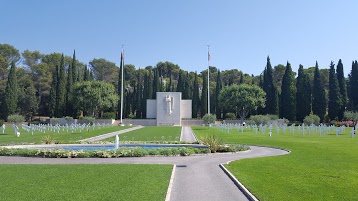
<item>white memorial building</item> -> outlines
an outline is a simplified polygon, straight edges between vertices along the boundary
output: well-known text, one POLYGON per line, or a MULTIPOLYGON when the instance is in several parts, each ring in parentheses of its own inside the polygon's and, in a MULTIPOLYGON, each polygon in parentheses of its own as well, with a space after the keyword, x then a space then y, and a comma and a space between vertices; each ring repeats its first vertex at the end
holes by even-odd
POLYGON ((146 118, 149 119, 156 119, 156 125, 159 126, 170 125, 181 126, 181 118, 192 118, 192 100, 181 100, 182 92, 156 92, 157 99, 147 99, 147 103, 146 118))

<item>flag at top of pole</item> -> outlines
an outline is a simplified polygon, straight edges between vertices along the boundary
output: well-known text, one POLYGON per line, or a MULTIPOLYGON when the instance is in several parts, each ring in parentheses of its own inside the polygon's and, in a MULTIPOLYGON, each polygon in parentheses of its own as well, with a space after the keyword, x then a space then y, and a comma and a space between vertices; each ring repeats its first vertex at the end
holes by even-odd
POLYGON ((208 97, 208 114, 210 114, 210 84, 209 80, 210 76, 209 77, 210 71, 209 66, 209 62, 211 58, 210 51, 209 47, 211 46, 209 44, 208 46, 208 72, 207 83, 208 95, 207 93, 208 97))

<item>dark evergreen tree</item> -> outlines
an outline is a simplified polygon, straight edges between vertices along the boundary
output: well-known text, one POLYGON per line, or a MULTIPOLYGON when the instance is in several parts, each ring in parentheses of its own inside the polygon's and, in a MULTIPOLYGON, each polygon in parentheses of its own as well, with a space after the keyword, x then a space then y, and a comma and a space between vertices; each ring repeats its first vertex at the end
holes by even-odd
POLYGON ((296 95, 295 78, 291 66, 289 62, 287 62, 285 73, 283 77, 282 83, 281 102, 282 103, 281 110, 282 117, 287 119, 291 121, 294 121, 296 116, 296 95))
POLYGON ((65 103, 66 107, 65 114, 67 116, 71 116, 75 115, 73 113, 72 92, 73 93, 72 89, 73 87, 73 82, 72 75, 73 77, 72 69, 72 65, 69 65, 67 75, 66 92, 65 103))
POLYGON ((90 71, 89 77, 89 81, 93 81, 94 80, 94 76, 92 70, 88 70, 90 71))
POLYGON ((172 76, 173 75, 169 74, 169 82, 166 87, 166 91, 168 92, 171 92, 172 90, 172 76))
POLYGON ((179 73, 177 85, 176 92, 182 92, 183 94, 185 87, 185 83, 184 78, 183 71, 180 71, 179 73))
POLYGON ((346 81, 344 75, 343 65, 341 59, 340 59, 337 65, 337 78, 340 90, 340 91, 342 98, 342 108, 340 109, 339 118, 339 119, 343 119, 343 116, 345 111, 348 104, 347 86, 346 81))
POLYGON ((55 72, 53 72, 52 81, 50 92, 50 100, 49 107, 50 117, 54 117, 55 116, 56 104, 56 97, 57 91, 56 93, 57 85, 57 80, 59 68, 58 65, 56 65, 55 72))
POLYGON ((84 70, 83 77, 83 81, 89 81, 89 71, 87 67, 87 65, 85 65, 84 70))
POLYGON ((192 106, 192 116, 193 118, 197 118, 198 116, 198 112, 200 103, 199 96, 199 88, 197 74, 195 71, 195 75, 193 87, 193 91, 192 106))
POLYGON ((158 85, 160 85, 159 80, 158 70, 156 67, 154 71, 153 87, 153 93, 152 98, 154 98, 155 100, 156 96, 156 92, 159 92, 160 88, 159 90, 160 86, 158 85))
POLYGON ((182 99, 190 99, 190 90, 191 92, 190 87, 191 87, 190 84, 190 77, 188 71, 186 75, 184 74, 183 73, 184 79, 184 90, 182 94, 182 99))
POLYGON ((14 60, 13 62, 12 60, 10 70, 8 75, 8 79, 6 85, 4 99, 4 117, 7 118, 8 116, 13 114, 16 113, 18 100, 18 87, 17 83, 16 68, 14 60))
POLYGON ((152 99, 154 98, 153 93, 153 74, 152 70, 148 70, 148 82, 147 80, 148 85, 147 83, 148 89, 148 99, 152 99))
POLYGON ((324 87, 322 83, 319 69, 317 61, 316 63, 314 77, 313 85, 312 98, 312 112, 320 117, 321 121, 323 121, 325 116, 327 107, 326 94, 324 87))
POLYGON ((63 117, 65 109, 65 105, 66 87, 65 72, 65 68, 64 57, 62 53, 61 61, 60 64, 57 78, 56 97, 56 102, 55 117, 63 117))
POLYGON ((208 110, 206 109, 208 109, 208 105, 207 90, 208 90, 207 87, 208 87, 207 82, 207 71, 205 71, 202 73, 203 81, 203 85, 201 97, 201 103, 200 105, 201 109, 200 114, 201 112, 201 117, 203 117, 206 113, 207 115, 208 110))
POLYGON ((77 63, 76 59, 75 50, 74 51, 72 61, 72 66, 71 71, 68 72, 71 72, 72 76, 71 75, 72 80, 72 84, 74 84, 77 82, 75 81, 79 81, 82 79, 77 79, 80 77, 78 71, 77 66, 76 62, 77 63))
POLYGON ((240 78, 239 84, 243 84, 244 82, 244 78, 243 73, 241 73, 240 78))
POLYGON ((302 122, 305 117, 310 114, 311 110, 311 86, 309 78, 307 74, 305 73, 302 65, 301 64, 298 71, 298 75, 296 83, 296 90, 297 88, 296 97, 296 108, 297 112, 296 116, 296 120, 302 122))
POLYGON ((352 67, 350 75, 350 100, 352 105, 351 107, 353 111, 358 111, 358 65, 357 60, 352 63, 352 67))
POLYGON ((267 64, 264 72, 263 83, 263 89, 266 93, 266 107, 264 108, 264 112, 267 114, 278 114, 278 107, 276 97, 277 99, 276 93, 276 89, 273 82, 272 68, 269 57, 267 57, 267 64))
POLYGON ((332 120, 338 120, 338 117, 341 111, 343 103, 342 102, 342 98, 340 92, 339 86, 335 69, 335 65, 334 65, 333 61, 331 61, 329 75, 329 90, 328 115, 331 121, 332 120))
POLYGON ((142 108, 141 104, 142 104, 141 100, 143 99, 142 92, 142 81, 141 70, 139 67, 138 74, 137 87, 137 91, 136 108, 136 118, 140 119, 141 117, 142 119, 142 108))
POLYGON ((221 73, 219 69, 216 79, 216 83, 215 98, 215 110, 216 116, 218 119, 222 119, 222 107, 220 106, 219 99, 219 94, 222 88, 222 84, 221 73))

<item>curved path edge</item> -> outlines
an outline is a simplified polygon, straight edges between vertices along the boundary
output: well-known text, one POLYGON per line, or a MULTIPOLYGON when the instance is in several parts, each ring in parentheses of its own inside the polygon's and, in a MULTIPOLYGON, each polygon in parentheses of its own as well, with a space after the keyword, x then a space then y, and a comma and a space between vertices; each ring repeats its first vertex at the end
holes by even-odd
POLYGON ((172 179, 169 183, 167 192, 166 199, 171 201, 184 200, 188 201, 193 200, 242 200, 258 200, 228 171, 222 164, 241 159, 284 155, 289 153, 289 151, 276 148, 254 146, 250 146, 251 150, 242 152, 221 154, 215 154, 197 155, 182 157, 166 157, 160 156, 121 158, 43 158, 29 157, 7 156, 0 156, 0 164, 173 164, 172 179))

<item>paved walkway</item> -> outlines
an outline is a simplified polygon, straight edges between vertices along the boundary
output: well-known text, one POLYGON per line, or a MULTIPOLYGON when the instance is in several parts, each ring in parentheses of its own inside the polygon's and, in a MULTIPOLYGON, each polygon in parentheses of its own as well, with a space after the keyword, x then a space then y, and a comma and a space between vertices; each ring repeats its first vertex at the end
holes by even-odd
POLYGON ((181 134, 180 141, 185 142, 192 143, 197 141, 197 140, 190 126, 183 126, 181 132, 181 134))
POLYGON ((138 126, 134 127, 118 131, 117 131, 110 133, 105 134, 93 137, 81 140, 78 141, 80 142, 89 142, 98 141, 112 137, 118 135, 129 132, 135 130, 143 128, 143 126, 138 126))
POLYGON ((74 158, 70 159, 64 158, 41 158, 19 157, 0 157, 0 164, 173 164, 177 165, 171 195, 171 201, 221 201, 248 200, 219 167, 219 164, 234 160, 259 157, 271 156, 287 154, 288 152, 279 149, 251 146, 251 150, 232 154, 213 154, 182 157, 157 157, 111 158, 74 158))

